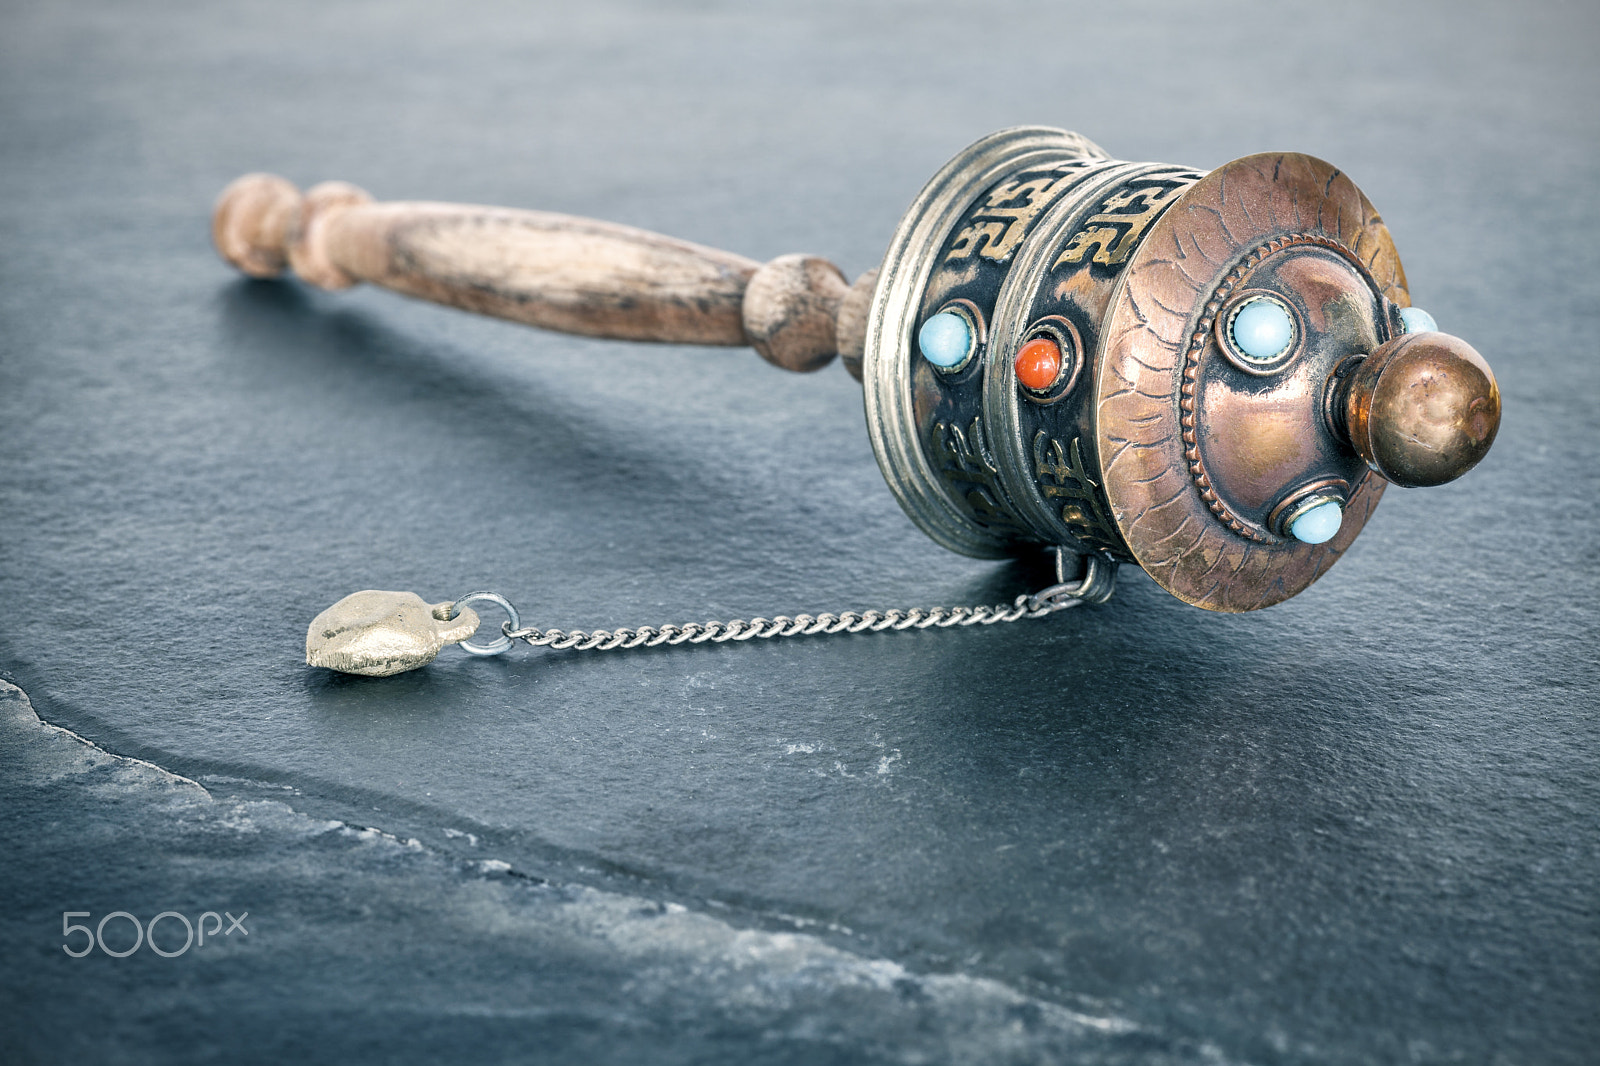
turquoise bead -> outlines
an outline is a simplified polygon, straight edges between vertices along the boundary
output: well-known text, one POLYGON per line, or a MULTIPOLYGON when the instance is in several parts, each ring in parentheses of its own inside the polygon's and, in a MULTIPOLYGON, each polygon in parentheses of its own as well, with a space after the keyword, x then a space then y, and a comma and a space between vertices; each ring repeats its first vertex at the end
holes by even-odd
POLYGON ((1404 332, 1408 334, 1412 333, 1438 331, 1438 326, 1433 316, 1424 310, 1414 307, 1400 309, 1399 316, 1404 332))
POLYGON ((945 369, 956 367, 966 360, 972 347, 972 336, 971 327, 963 316, 952 312, 942 312, 927 319, 918 334, 918 345, 922 356, 935 366, 945 369))
POLYGON ((1321 544, 1332 538, 1338 531, 1342 523, 1342 506, 1337 500, 1328 500, 1303 512, 1291 523, 1290 532, 1297 540, 1309 544, 1321 544))
POLYGON ((1232 336, 1235 344, 1241 353, 1253 361, 1268 362, 1282 354, 1293 339, 1293 323, 1287 310, 1275 301, 1267 299, 1254 299, 1238 311, 1232 323, 1232 336))

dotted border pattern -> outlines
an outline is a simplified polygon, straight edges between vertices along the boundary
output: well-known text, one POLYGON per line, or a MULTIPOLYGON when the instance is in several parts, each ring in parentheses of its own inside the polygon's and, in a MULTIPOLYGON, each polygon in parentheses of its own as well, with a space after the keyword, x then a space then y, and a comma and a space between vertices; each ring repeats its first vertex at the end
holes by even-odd
POLYGON ((1239 283, 1252 270, 1269 256, 1290 247, 1308 245, 1324 247, 1339 253, 1375 288, 1380 288, 1371 273, 1343 243, 1320 234, 1292 233, 1271 239, 1256 247, 1227 274, 1217 286, 1203 310, 1186 353, 1180 404, 1182 433, 1190 475, 1212 513, 1236 535, 1267 544, 1280 544, 1287 539, 1248 523, 1233 512, 1218 496, 1203 465, 1197 442, 1195 410, 1198 372, 1201 357, 1210 341, 1215 319, 1239 283))
POLYGON ((1398 306, 1410 305, 1403 270, 1382 218, 1345 174, 1328 163, 1298 153, 1266 153, 1230 162, 1199 181, 1154 224, 1122 276, 1107 312, 1097 359, 1095 388, 1096 442, 1100 473, 1118 527, 1136 560, 1159 585, 1186 603, 1221 612, 1246 612, 1281 602, 1309 586, 1339 558, 1359 534, 1387 483, 1372 474, 1352 494, 1339 535, 1321 546, 1281 539, 1271 542, 1238 534, 1215 514, 1191 475, 1181 402, 1198 320, 1215 317, 1223 304, 1207 309, 1221 283, 1251 252, 1284 237, 1311 236, 1332 241, 1376 278, 1376 289, 1398 306))

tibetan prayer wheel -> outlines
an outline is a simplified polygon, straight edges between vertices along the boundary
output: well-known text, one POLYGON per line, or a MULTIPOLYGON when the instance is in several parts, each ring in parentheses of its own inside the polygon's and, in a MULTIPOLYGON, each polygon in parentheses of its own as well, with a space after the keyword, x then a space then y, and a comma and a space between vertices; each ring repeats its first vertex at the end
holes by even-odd
POLYGON ((901 220, 881 267, 850 285, 833 265, 811 256, 783 256, 767 264, 618 225, 537 212, 431 203, 374 203, 359 188, 327 182, 303 196, 283 178, 249 174, 224 190, 212 223, 221 254, 246 273, 267 277, 291 266, 303 279, 333 289, 366 280, 418 297, 572 333, 673 343, 750 345, 779 367, 815 371, 837 355, 864 384, 868 434, 887 483, 913 522, 938 543, 972 557, 1003 557, 1053 547, 1107 562, 1136 563, 1179 599, 1212 610, 1242 612, 1281 602, 1314 582, 1358 536, 1387 484, 1434 486, 1463 474, 1485 455, 1499 426, 1500 394, 1486 361, 1410 304, 1403 270, 1386 226, 1361 191, 1336 167, 1294 152, 1251 155, 1206 174, 1180 165, 1118 162, 1083 137, 1054 128, 1005 129, 968 147, 934 176, 901 220))

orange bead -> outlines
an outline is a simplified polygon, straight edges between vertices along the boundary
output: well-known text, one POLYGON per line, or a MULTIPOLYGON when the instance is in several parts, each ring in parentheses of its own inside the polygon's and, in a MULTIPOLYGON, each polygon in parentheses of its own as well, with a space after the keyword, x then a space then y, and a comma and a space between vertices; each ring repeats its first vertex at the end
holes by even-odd
POLYGON ((1040 336, 1029 340, 1019 350, 1014 362, 1016 376, 1019 383, 1028 389, 1038 392, 1047 391, 1059 378, 1062 366, 1060 347, 1054 338, 1046 336, 1040 336))

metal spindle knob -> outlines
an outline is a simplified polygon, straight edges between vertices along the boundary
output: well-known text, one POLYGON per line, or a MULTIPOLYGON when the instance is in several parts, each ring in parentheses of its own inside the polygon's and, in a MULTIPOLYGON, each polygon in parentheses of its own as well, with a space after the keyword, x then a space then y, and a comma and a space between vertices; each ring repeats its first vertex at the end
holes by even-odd
POLYGON ((1457 478, 1477 464, 1488 451, 1499 428, 1501 405, 1496 379, 1484 358, 1464 340, 1439 331, 1404 334, 1379 346, 1349 375, 1341 404, 1350 443, 1371 468, 1392 483, 1406 487, 1436 486, 1457 478))

